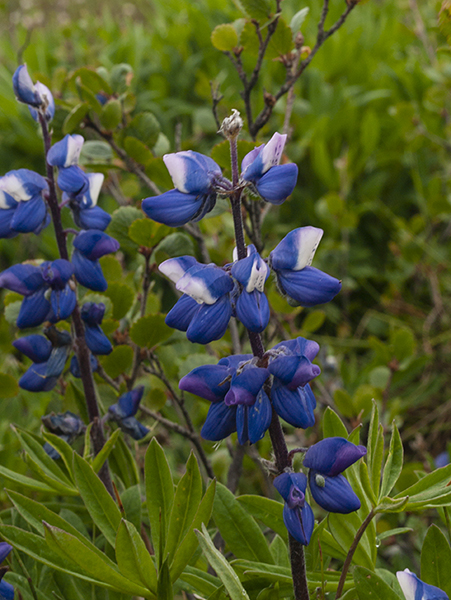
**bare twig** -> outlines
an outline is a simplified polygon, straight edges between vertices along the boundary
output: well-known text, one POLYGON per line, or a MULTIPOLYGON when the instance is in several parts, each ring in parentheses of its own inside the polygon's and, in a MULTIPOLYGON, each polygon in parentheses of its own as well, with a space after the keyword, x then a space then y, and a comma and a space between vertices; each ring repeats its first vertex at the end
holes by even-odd
POLYGON ((217 108, 220 102, 223 98, 223 95, 219 93, 219 84, 215 85, 211 80, 210 82, 211 93, 212 101, 212 110, 213 114, 216 124, 217 129, 219 130, 221 126, 221 122, 218 116, 217 112, 217 108))

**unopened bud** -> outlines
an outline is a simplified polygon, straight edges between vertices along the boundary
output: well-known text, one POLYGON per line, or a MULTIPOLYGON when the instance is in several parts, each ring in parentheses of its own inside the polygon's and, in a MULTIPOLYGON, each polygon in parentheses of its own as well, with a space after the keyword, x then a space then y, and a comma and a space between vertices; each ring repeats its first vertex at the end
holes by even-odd
POLYGON ((275 96, 274 96, 268 92, 265 91, 264 94, 264 101, 266 106, 271 107, 271 108, 275 106, 277 100, 276 100, 275 96))
POLYGON ((301 31, 300 31, 296 34, 295 39, 295 45, 296 49, 301 49, 304 43, 304 37, 301 31))
POLYGON ((243 121, 238 110, 232 108, 232 115, 224 119, 218 133, 222 133, 227 139, 235 139, 239 134, 243 126, 243 121))

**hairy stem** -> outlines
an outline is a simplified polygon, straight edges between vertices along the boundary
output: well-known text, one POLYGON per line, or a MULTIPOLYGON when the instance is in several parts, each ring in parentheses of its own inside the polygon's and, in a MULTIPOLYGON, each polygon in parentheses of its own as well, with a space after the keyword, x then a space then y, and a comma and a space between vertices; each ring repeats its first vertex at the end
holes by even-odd
MULTIPOLYGON (((85 341, 84 328, 80 313, 78 301, 71 316, 75 333, 75 351, 78 359, 89 419, 93 424, 91 431, 91 436, 95 454, 98 454, 105 444, 105 439, 101 422, 93 377, 91 369, 89 350, 85 341)), ((61 220, 61 210, 58 202, 53 167, 46 162, 46 168, 49 191, 47 199, 51 214, 60 257, 69 261, 66 239, 61 220)), ((45 117, 39 112, 39 119, 43 135, 45 154, 45 158, 51 146, 51 137, 45 117)), ((107 462, 98 473, 107 490, 113 496, 113 488, 107 462)))

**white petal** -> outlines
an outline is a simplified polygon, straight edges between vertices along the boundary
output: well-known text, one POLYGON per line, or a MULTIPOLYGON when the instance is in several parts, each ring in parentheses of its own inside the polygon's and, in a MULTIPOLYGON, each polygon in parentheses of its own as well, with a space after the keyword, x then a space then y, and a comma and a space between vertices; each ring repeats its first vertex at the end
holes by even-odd
POLYGON ((310 226, 299 228, 299 236, 297 241, 298 249, 298 256, 296 264, 293 270, 297 271, 311 265, 315 253, 323 235, 323 231, 324 230, 310 226))
POLYGON ((64 165, 66 168, 70 166, 78 164, 80 153, 84 142, 84 138, 81 135, 75 134, 68 137, 67 146, 66 159, 64 165))
POLYGON ((96 206, 98 198, 104 179, 104 175, 101 173, 88 173, 87 176, 89 180, 89 191, 91 199, 91 206, 96 206))
POLYGON ((252 268, 248 283, 246 287, 246 292, 250 293, 256 290, 260 292, 264 292, 264 287, 269 268, 259 256, 259 260, 255 260, 252 268))
POLYGON ((415 576, 411 573, 409 569, 405 569, 404 571, 400 571, 396 573, 397 578, 406 599, 407 600, 415 600, 416 591, 418 586, 418 582, 415 576))
POLYGON ((275 133, 272 137, 270 141, 266 144, 262 152, 262 157, 263 167, 262 174, 266 173, 270 168, 279 164, 281 159, 287 136, 286 134, 275 133))
POLYGON ((25 190, 21 180, 13 173, 7 174, 0 178, 0 190, 1 190, 9 194, 17 201, 23 201, 30 200, 32 196, 25 190))
POLYGON ((158 266, 159 270, 172 281, 176 284, 183 276, 187 270, 180 264, 180 262, 177 258, 173 258, 165 261, 158 266))
POLYGON ((187 276, 180 279, 176 285, 176 288, 180 291, 188 295, 192 298, 199 304, 204 303, 210 305, 215 303, 218 299, 217 297, 213 297, 208 288, 204 279, 187 274, 187 276))
POLYGON ((181 192, 188 193, 188 191, 185 186, 188 163, 185 157, 190 155, 185 152, 177 152, 179 153, 168 154, 163 156, 163 159, 166 166, 173 181, 175 188, 181 192))

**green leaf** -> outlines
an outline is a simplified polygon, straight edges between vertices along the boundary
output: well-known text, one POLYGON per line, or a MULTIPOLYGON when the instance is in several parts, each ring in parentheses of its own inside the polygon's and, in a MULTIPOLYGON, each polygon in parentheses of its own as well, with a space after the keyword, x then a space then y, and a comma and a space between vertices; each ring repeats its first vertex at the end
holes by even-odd
POLYGON ((140 531, 142 522, 142 504, 140 487, 138 484, 133 486, 129 487, 122 493, 120 497, 125 513, 125 518, 134 525, 138 532, 140 531))
POLYGON ((301 329, 306 332, 313 332, 320 328, 325 321, 326 315, 323 310, 314 310, 307 315, 302 324, 301 329))
POLYGON ((253 517, 263 522, 268 527, 278 534, 286 541, 288 540, 288 533, 283 520, 283 504, 274 500, 260 496, 254 495, 243 495, 236 498, 253 517))
POLYGON ((133 77, 133 68, 129 64, 125 63, 121 63, 113 66, 110 73, 110 82, 113 93, 121 94, 127 91, 133 77))
MULTIPOLYGON (((230 146, 228 141, 226 140, 215 145, 211 151, 211 158, 220 166, 224 169, 230 170, 230 146)), ((244 140, 238 140, 237 144, 238 154, 238 162, 241 163, 245 155, 252 151, 258 144, 244 140)))
POLYGON ((349 393, 345 390, 341 388, 337 388, 334 393, 334 401, 336 406, 342 415, 348 418, 353 418, 356 414, 356 410, 354 405, 353 400, 349 393))
POLYGON ((370 501, 373 507, 377 504, 377 499, 372 489, 369 477, 367 465, 362 459, 358 463, 359 472, 359 476, 362 487, 366 495, 370 501))
POLYGON ((217 26, 216 26, 211 35, 211 42, 215 48, 221 51, 226 51, 231 52, 234 48, 238 46, 238 36, 236 30, 232 24, 222 24, 217 26))
POLYGON ((295 14, 292 18, 290 22, 290 28, 292 32, 293 38, 294 39, 299 31, 309 12, 309 7, 304 7, 295 14))
POLYGON ((130 487, 139 484, 140 478, 135 457, 128 446, 122 438, 118 438, 116 445, 110 455, 109 462, 112 469, 121 479, 126 487, 130 487))
POLYGON ((227 561, 215 547, 209 535, 205 525, 202 525, 202 532, 196 531, 199 543, 208 561, 222 582, 232 600, 249 600, 246 590, 243 587, 236 573, 227 561))
POLYGON ((373 600, 401 600, 401 598, 384 580, 375 573, 362 566, 357 566, 353 573, 355 584, 360 600, 368 600, 369 597, 373 600))
POLYGON ((248 16, 259 21, 266 20, 269 18, 271 12, 270 7, 268 0, 240 0, 240 3, 248 16))
POLYGON ((130 135, 127 135, 124 139, 123 146, 128 156, 140 164, 144 166, 153 159, 153 154, 146 144, 137 138, 130 135))
POLYGON ((129 237, 140 246, 143 246, 147 248, 152 248, 158 244, 165 236, 170 234, 172 228, 157 223, 147 218, 143 219, 139 219, 133 222, 129 229, 129 237))
POLYGON ((175 553, 170 569, 172 581, 176 581, 183 571, 194 553, 198 545, 197 539, 195 534, 195 530, 201 528, 202 524, 208 525, 211 516, 216 487, 216 481, 212 481, 207 489, 205 494, 191 523, 189 529, 175 553))
POLYGON ((265 58, 272 59, 289 54, 293 48, 292 30, 281 16, 278 21, 276 30, 269 43, 265 58))
POLYGON ((89 111, 89 105, 87 102, 83 102, 72 109, 72 110, 67 116, 63 124, 62 130, 64 134, 68 134, 73 133, 84 119, 89 111))
POLYGON ((33 479, 11 470, 4 467, 0 465, 0 474, 6 479, 23 488, 44 493, 49 493, 55 495, 57 490, 37 480, 33 479))
POLYGON ((118 438, 122 435, 122 430, 118 429, 113 432, 100 451, 94 458, 91 464, 93 470, 96 474, 100 470, 103 465, 112 451, 116 443, 118 438))
POLYGON ((131 340, 137 345, 142 348, 144 347, 151 348, 166 341, 173 333, 173 330, 165 324, 164 315, 154 314, 139 318, 133 325, 129 333, 131 340))
POLYGON ((390 537, 407 533, 414 531, 412 528, 406 527, 400 527, 384 531, 384 532, 377 535, 379 542, 390 537))
MULTIPOLYGON (((347 554, 355 538, 356 534, 362 523, 356 512, 345 515, 329 513, 328 518, 329 528, 332 535, 346 555, 347 554)), ((367 537, 364 533, 357 547, 352 560, 353 563, 365 566, 370 569, 374 569, 371 549, 367 537)))
POLYGON ((185 254, 194 255, 195 253, 194 246, 191 238, 186 234, 178 232, 166 236, 158 246, 155 252, 160 254, 164 253, 171 257, 177 257, 185 254))
POLYGON ((132 523, 122 519, 117 533, 116 544, 116 558, 119 569, 125 577, 139 584, 144 586, 156 594, 157 586, 157 573, 151 557, 141 537, 132 523))
POLYGON ((147 507, 151 529, 151 533, 157 562, 157 566, 161 564, 163 558, 159 556, 159 548, 165 546, 170 516, 174 499, 174 486, 172 476, 167 459, 163 450, 156 439, 153 437, 145 456, 145 479, 147 507))
POLYGON ((342 437, 347 438, 348 434, 347 430, 345 426, 336 412, 329 407, 327 407, 324 413, 323 418, 322 424, 324 437, 342 437))
POLYGON ((108 82, 96 71, 87 67, 82 67, 75 70, 71 75, 69 81, 75 81, 78 77, 85 86, 89 88, 93 93, 97 93, 101 91, 111 95, 112 91, 108 82))
POLYGON ((169 569, 169 562, 167 558, 163 564, 160 570, 158 579, 157 596, 157 600, 173 600, 173 589, 169 569))
POLYGON ((65 395, 65 400, 67 403, 68 407, 72 409, 79 414, 82 419, 85 423, 89 421, 84 393, 71 381, 69 381, 66 388, 65 395))
POLYGON ((413 333, 411 329, 407 328, 403 328, 396 331, 392 338, 393 350, 396 359, 400 362, 412 356, 415 350, 415 338, 413 333))
POLYGON ((0 398, 13 398, 17 396, 19 392, 19 387, 17 382, 15 378, 8 374, 0 373, 0 398))
POLYGON ((122 250, 137 251, 137 244, 130 239, 128 233, 130 225, 137 219, 142 219, 143 213, 138 209, 131 206, 121 207, 112 213, 112 220, 108 228, 109 235, 115 238, 120 244, 122 250))
POLYGON ((70 445, 58 436, 48 432, 43 432, 42 435, 46 442, 50 444, 60 455, 69 473, 72 478, 73 452, 74 452, 70 445))
POLYGON ((375 509, 375 514, 382 513, 391 513, 402 512, 406 506, 410 498, 407 496, 395 499, 385 496, 380 499, 375 509))
POLYGON ((103 483, 95 473, 90 465, 78 454, 74 453, 74 474, 78 489, 87 509, 93 520, 110 544, 114 547, 116 540, 116 535, 121 519, 121 515, 118 507, 107 491, 103 483))
MULTIPOLYGON (((99 260, 103 273, 105 277, 108 282, 116 281, 122 279, 122 268, 120 263, 115 257, 110 255, 107 255, 100 258, 99 260)), ((103 324, 102 327, 103 330, 103 324)))
POLYGON ((73 561, 81 569, 92 577, 96 578, 105 587, 125 593, 136 595, 140 595, 146 598, 150 597, 148 590, 124 577, 118 570, 115 564, 104 554, 100 555, 94 552, 80 540, 60 529, 44 523, 45 527, 45 538, 47 543, 50 548, 63 557, 73 561))
POLYGON ((111 99, 104 105, 102 107, 99 117, 100 122, 103 128, 110 131, 116 129, 121 122, 122 118, 122 106, 120 100, 116 99, 111 99))
POLYGON ((403 447, 400 435, 395 423, 393 421, 393 427, 388 456, 384 468, 381 490, 380 493, 381 497, 386 496, 389 494, 395 485, 401 473, 403 465, 403 447))
POLYGON ((241 558, 261 562, 272 564, 274 562, 266 540, 261 530, 255 521, 244 509, 242 505, 238 502, 233 493, 228 490, 224 485, 218 483, 214 504, 213 517, 216 525, 229 548, 233 552, 237 558, 241 558))
POLYGON ((104 357, 101 362, 104 369, 109 376, 114 379, 126 371, 131 367, 133 360, 133 349, 129 346, 121 345, 114 348, 110 355, 104 357))
POLYGON ((442 493, 449 490, 448 486, 451 480, 451 464, 435 470, 423 477, 417 482, 408 488, 404 490, 395 496, 395 499, 409 495, 412 502, 415 496, 415 502, 423 499, 432 497, 439 492, 442 493))
POLYGON ((383 427, 379 423, 379 414, 376 402, 374 402, 371 417, 369 429, 367 451, 367 463, 370 480, 374 493, 378 498, 379 494, 382 466, 384 451, 384 444, 383 427))
POLYGON ((187 566, 180 577, 181 580, 187 583, 198 593, 204 597, 208 597, 216 591, 221 585, 221 581, 217 578, 206 572, 191 566, 187 566))
POLYGON ((290 560, 287 545, 284 541, 281 536, 276 534, 273 539, 270 545, 270 550, 274 559, 276 565, 290 569, 290 560))
POLYGON ((108 143, 100 140, 89 140, 84 142, 80 155, 79 164, 86 165, 111 165, 113 158, 113 153, 111 148, 108 143))
POLYGON ((442 590, 449 596, 451 595, 451 548, 445 536, 439 528, 435 525, 431 525, 428 530, 422 546, 421 557, 421 579, 428 584, 438 587, 442 590))
POLYGON ((171 512, 165 549, 165 556, 167 556, 170 564, 185 535, 186 535, 198 509, 202 496, 202 480, 198 464, 195 455, 191 453, 186 465, 186 471, 177 486, 171 512))
POLYGON ((109 298, 110 298, 113 304, 113 319, 120 320, 125 316, 132 306, 135 298, 135 293, 132 288, 125 284, 117 282, 109 283, 108 289, 103 294, 109 298))
POLYGON ((146 111, 147 112, 142 112, 134 116, 127 128, 127 135, 134 137, 143 142, 146 146, 151 147, 156 143, 160 132, 160 126, 158 121, 153 113, 146 111))

